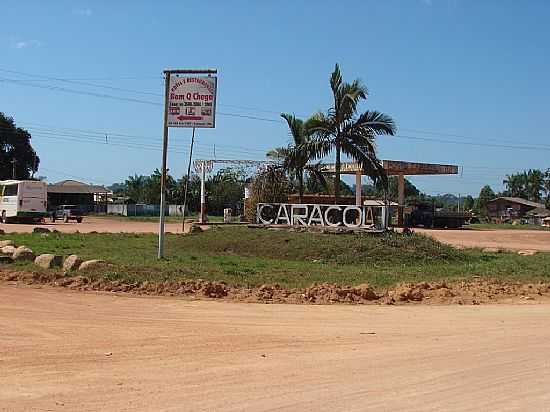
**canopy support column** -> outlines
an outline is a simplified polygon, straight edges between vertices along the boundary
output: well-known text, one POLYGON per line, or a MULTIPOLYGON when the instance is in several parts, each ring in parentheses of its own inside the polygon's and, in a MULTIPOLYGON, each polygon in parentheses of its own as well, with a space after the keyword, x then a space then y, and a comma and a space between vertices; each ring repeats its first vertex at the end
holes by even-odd
POLYGON ((403 174, 399 174, 398 177, 398 226, 402 227, 404 224, 404 215, 405 193, 405 178, 403 174))
POLYGON ((358 170, 356 173, 356 187, 355 191, 356 197, 356 206, 361 206, 362 204, 362 171, 358 170))

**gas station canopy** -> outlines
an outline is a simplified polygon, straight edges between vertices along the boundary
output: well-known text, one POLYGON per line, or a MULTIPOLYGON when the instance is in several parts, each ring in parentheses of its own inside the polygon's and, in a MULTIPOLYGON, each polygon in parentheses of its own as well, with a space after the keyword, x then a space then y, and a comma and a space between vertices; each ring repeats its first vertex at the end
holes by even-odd
MULTIPOLYGON (((458 166, 453 165, 422 163, 388 160, 382 160, 383 167, 389 176, 408 175, 433 175, 458 174, 459 170, 458 166)), ((362 172, 361 167, 356 163, 342 163, 340 173, 345 174, 356 175, 362 172)), ((331 174, 335 173, 335 164, 327 164, 322 169, 323 173, 331 174)))
MULTIPOLYGON (((405 190, 405 176, 410 175, 455 175, 459 173, 459 167, 455 165, 435 164, 388 160, 382 160, 382 164, 388 176, 398 176, 398 224, 403 226, 404 216, 405 190)), ((363 173, 362 168, 356 163, 341 163, 340 174, 356 175, 356 204, 361 206, 361 180, 363 173)), ((324 173, 331 174, 335 173, 335 164, 327 164, 320 170, 324 173)))

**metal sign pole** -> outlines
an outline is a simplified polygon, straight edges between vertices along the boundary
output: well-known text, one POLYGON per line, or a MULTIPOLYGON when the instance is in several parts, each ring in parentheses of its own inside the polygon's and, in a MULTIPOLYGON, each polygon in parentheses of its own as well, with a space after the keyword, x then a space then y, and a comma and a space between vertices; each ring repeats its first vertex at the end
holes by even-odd
POLYGON ((187 201, 189 181, 190 181, 190 174, 192 158, 194 142, 195 138, 195 128, 193 128, 192 133, 192 137, 191 141, 189 159, 187 173, 187 177, 185 187, 183 207, 182 216, 182 233, 185 233, 185 221, 187 201))
POLYGON ((166 193, 167 158, 168 140, 168 102, 170 78, 171 74, 168 70, 165 73, 165 96, 164 119, 163 149, 162 158, 162 164, 160 188, 160 207, 159 232, 158 259, 162 259, 164 256, 165 225, 165 215, 166 193))
POLYGON ((206 192, 205 188, 206 168, 205 162, 203 160, 201 167, 201 196, 200 213, 199 222, 203 224, 207 223, 206 214, 206 192))

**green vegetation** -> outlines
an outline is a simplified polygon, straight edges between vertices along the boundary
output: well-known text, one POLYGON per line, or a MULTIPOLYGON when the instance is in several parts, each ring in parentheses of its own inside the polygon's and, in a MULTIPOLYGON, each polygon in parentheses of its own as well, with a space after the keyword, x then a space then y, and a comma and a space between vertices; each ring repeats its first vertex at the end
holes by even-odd
MULTIPOLYGON (((208 197, 208 214, 222 216, 224 208, 232 208, 235 216, 242 211, 242 202, 244 195, 244 188, 247 177, 245 170, 232 168, 220 170, 206 179, 205 186, 208 197)), ((124 182, 112 184, 110 188, 117 197, 126 197, 138 203, 159 204, 160 200, 160 188, 161 172, 157 169, 150 176, 138 175, 130 176, 124 182)), ((184 176, 177 180, 168 174, 166 184, 167 192, 167 203, 183 205, 185 185, 188 177, 184 176)), ((197 213, 200 209, 200 177, 192 173, 189 182, 187 203, 189 211, 197 213)))
POLYGON ((23 128, 17 127, 14 120, 0 112, 0 180, 13 179, 11 178, 22 179, 27 179, 38 170, 40 160, 35 151, 31 145, 31 136, 29 132, 23 128))
POLYGON ((550 253, 540 253, 534 256, 520 256, 514 253, 487 254, 477 250, 459 251, 425 236, 390 233, 377 235, 372 234, 344 235, 287 232, 239 227, 215 227, 205 232, 186 236, 167 235, 167 260, 156 261, 157 235, 111 234, 24 234, 0 236, 30 247, 37 253, 77 254, 86 259, 102 258, 114 265, 94 275, 130 281, 148 280, 152 281, 198 279, 224 281, 231 285, 252 286, 268 283, 278 283, 286 287, 306 287, 316 282, 329 282, 354 285, 367 282, 377 287, 386 287, 405 281, 413 282, 469 278, 473 275, 517 281, 550 280, 550 253))

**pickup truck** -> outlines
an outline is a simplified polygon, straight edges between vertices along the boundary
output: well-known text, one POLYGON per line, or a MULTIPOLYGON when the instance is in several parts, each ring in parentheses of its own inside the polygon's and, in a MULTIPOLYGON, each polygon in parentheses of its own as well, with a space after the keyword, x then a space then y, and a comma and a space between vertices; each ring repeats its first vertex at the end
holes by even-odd
POLYGON ((77 223, 81 223, 83 219, 83 213, 79 207, 75 205, 60 205, 53 211, 51 217, 53 223, 57 220, 62 220, 66 223, 72 220, 76 220, 77 223))

